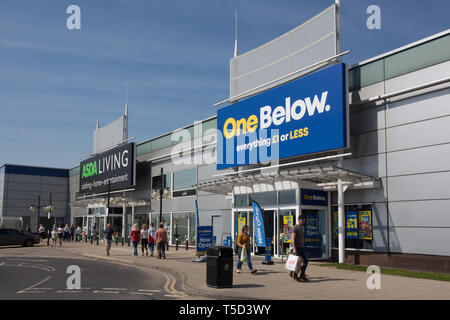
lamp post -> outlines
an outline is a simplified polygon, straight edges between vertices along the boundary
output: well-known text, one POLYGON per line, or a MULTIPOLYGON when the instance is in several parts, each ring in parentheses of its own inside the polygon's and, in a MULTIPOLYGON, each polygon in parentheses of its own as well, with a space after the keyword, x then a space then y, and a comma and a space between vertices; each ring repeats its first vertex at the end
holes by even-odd
POLYGON ((163 168, 161 168, 161 178, 160 189, 159 194, 160 192, 160 217, 159 221, 161 224, 162 220, 162 202, 164 190, 163 189, 163 168))
MULTIPOLYGON (((36 207, 38 209, 37 226, 37 231, 39 234, 39 229, 40 211, 41 207, 48 215, 48 226, 47 231, 49 231, 50 225, 50 215, 53 208, 51 204, 52 200, 51 199, 51 192, 50 194, 50 198, 49 205, 45 206, 41 205, 41 197, 42 196, 38 195, 38 204, 37 206, 33 205, 30 206, 29 210, 32 212, 34 212, 36 207)), ((49 241, 46 242, 49 244, 49 241)))

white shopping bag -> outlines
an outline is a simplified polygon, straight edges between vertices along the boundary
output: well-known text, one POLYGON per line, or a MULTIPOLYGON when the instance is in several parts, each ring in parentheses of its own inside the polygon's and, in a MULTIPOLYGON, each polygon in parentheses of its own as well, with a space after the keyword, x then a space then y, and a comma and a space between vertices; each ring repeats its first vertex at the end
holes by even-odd
POLYGON ((300 257, 292 254, 291 253, 288 257, 285 267, 287 270, 292 271, 298 273, 300 270, 300 266, 301 262, 300 257))

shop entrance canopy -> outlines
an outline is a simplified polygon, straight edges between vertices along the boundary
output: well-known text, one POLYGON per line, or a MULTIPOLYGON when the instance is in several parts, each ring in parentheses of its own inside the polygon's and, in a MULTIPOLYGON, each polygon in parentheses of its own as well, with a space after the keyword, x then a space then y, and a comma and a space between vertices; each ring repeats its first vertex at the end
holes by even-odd
POLYGON ((330 165, 320 165, 304 166, 268 172, 261 171, 256 173, 241 173, 238 171, 212 179, 197 183, 197 188, 203 191, 220 194, 229 194, 234 191, 235 194, 251 193, 269 191, 276 191, 296 188, 297 183, 303 181, 315 184, 317 188, 326 191, 337 191, 338 179, 342 180, 343 187, 346 189, 361 189, 378 188, 380 185, 380 179, 372 176, 360 173, 339 166, 328 164, 330 165), (262 185, 265 185, 266 190, 262 190, 262 185))

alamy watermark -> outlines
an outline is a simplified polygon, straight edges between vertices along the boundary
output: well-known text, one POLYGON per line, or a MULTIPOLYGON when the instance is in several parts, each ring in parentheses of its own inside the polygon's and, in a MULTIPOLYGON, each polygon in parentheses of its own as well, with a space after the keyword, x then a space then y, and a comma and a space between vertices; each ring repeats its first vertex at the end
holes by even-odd
POLYGON ((379 6, 375 5, 371 5, 367 8, 366 13, 371 15, 366 19, 366 25, 369 30, 372 30, 377 29, 377 30, 381 29, 381 10, 379 6))
POLYGON ((75 29, 80 30, 81 28, 81 10, 79 6, 77 5, 71 5, 67 7, 66 12, 66 13, 71 15, 66 19, 66 25, 69 30, 73 30, 75 29))
POLYGON ((372 265, 367 268, 367 274, 371 274, 367 280, 366 283, 367 288, 370 290, 376 289, 379 290, 381 289, 381 272, 380 267, 375 265, 372 265))
POLYGON ((71 265, 67 267, 66 272, 66 273, 71 275, 67 278, 66 285, 67 289, 70 290, 80 290, 81 288, 81 270, 79 266, 75 265, 71 265))

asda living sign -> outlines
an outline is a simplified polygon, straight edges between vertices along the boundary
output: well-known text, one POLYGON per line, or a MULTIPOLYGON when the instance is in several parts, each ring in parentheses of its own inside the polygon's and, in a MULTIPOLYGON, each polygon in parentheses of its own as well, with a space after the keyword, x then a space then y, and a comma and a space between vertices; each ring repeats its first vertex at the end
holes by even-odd
POLYGON ((100 193, 130 188, 135 185, 135 143, 131 143, 126 145, 115 148, 91 158, 83 161, 80 164, 80 185, 79 194, 85 194, 100 193))
POLYGON ((347 73, 345 64, 341 63, 316 72, 218 110, 217 117, 218 134, 217 143, 217 169, 222 169, 244 165, 262 163, 274 160, 346 148, 349 147, 347 85, 346 77, 347 73))

